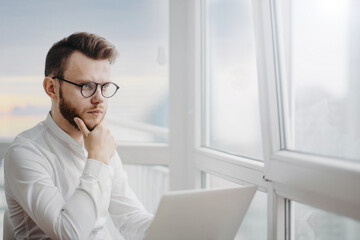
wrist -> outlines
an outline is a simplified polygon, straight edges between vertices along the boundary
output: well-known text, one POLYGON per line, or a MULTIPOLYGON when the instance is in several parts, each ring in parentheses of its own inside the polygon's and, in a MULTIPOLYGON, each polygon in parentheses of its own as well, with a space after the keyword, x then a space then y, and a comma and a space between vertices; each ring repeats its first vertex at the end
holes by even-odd
POLYGON ((106 159, 106 157, 99 155, 101 154, 88 153, 88 159, 92 159, 102 162, 106 164, 108 164, 108 159, 106 159))

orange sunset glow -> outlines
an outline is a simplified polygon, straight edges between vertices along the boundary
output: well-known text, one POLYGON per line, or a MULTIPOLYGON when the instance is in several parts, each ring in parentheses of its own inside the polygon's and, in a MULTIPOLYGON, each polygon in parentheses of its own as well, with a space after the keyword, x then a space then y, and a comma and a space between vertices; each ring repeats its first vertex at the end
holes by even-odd
POLYGON ((44 119, 48 110, 50 109, 50 101, 48 97, 42 89, 42 78, 39 76, 13 76, 9 77, 5 76, 0 76, 0 83, 3 83, 0 92, 0 138, 9 138, 13 137, 22 131, 33 126, 38 122, 44 119))

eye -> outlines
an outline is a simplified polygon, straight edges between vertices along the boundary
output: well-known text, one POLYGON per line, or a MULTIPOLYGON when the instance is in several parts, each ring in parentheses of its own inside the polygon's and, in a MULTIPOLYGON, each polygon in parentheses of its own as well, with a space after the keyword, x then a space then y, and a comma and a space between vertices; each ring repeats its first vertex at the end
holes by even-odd
POLYGON ((90 83, 86 83, 82 85, 83 90, 93 90, 96 86, 96 84, 89 82, 90 83))
POLYGON ((103 87, 101 88, 105 89, 109 87, 109 83, 107 83, 101 86, 103 87))

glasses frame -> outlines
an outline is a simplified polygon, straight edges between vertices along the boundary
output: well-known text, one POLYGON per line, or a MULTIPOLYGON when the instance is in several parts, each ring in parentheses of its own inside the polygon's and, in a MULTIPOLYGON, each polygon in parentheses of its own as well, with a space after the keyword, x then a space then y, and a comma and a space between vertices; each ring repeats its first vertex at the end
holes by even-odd
POLYGON ((99 85, 100 85, 101 89, 101 93, 103 97, 108 98, 110 98, 114 96, 117 92, 120 87, 116 84, 112 82, 107 82, 103 84, 98 83, 90 81, 85 83, 79 84, 69 81, 63 78, 58 76, 55 76, 51 78, 54 79, 56 79, 72 84, 81 88, 80 91, 82 96, 86 98, 89 98, 95 94, 97 90, 99 85), (92 83, 96 85, 96 87, 93 93, 89 96, 84 96, 83 91, 83 86, 90 83, 92 83), (115 92, 110 96, 108 96, 108 97, 103 94, 103 86, 107 84, 113 84, 116 88, 115 92))

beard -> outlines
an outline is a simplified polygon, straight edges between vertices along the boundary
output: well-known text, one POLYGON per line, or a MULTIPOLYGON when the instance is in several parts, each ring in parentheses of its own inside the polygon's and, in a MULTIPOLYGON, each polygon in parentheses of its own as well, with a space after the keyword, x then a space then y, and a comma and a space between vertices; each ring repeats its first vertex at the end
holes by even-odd
MULTIPOLYGON (((60 86, 59 97, 59 106, 61 115, 68 121, 68 123, 76 129, 80 131, 75 121, 74 120, 75 117, 77 117, 83 120, 89 131, 92 131, 97 125, 98 124, 94 124, 90 125, 86 123, 85 122, 85 121, 81 116, 81 115, 76 108, 71 105, 71 103, 67 102, 63 97, 63 95, 60 86)), ((105 114, 104 114, 102 118, 104 118, 105 114)))

